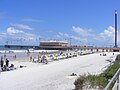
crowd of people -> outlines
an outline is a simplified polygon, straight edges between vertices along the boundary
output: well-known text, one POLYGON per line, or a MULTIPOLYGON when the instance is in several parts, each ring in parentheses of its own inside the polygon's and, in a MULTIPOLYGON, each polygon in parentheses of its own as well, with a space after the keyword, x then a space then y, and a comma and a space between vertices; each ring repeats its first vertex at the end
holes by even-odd
POLYGON ((32 57, 31 55, 30 60, 30 61, 34 62, 37 63, 35 62, 42 63, 48 64, 48 61, 46 56, 44 55, 42 56, 38 56, 38 58, 32 57))
POLYGON ((60 60, 70 58, 78 56, 77 55, 77 53, 76 52, 72 53, 71 52, 69 53, 63 53, 61 50, 59 53, 55 54, 46 54, 42 53, 41 55, 40 52, 38 56, 30 56, 30 61, 32 62, 39 63, 48 64, 49 61, 60 60))
POLYGON ((14 64, 9 65, 9 61, 6 57, 5 61, 1 55, 0 66, 1 71, 8 71, 16 69, 14 66, 14 64))

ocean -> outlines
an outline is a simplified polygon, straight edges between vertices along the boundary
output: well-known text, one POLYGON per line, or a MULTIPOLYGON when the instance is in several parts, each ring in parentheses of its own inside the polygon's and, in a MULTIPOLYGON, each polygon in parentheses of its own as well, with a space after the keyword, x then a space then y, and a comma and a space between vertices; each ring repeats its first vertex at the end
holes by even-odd
POLYGON ((3 57, 4 61, 7 57, 8 60, 19 60, 31 57, 31 56, 34 57, 38 56, 39 54, 39 52, 29 53, 28 54, 26 50, 17 50, 17 53, 16 50, 11 50, 15 52, 12 52, 8 53, 10 52, 5 53, 1 52, 4 50, 0 50, 0 58, 3 57), (15 57, 16 55, 16 59, 15 57))
POLYGON ((7 49, 3 46, 5 45, 0 45, 0 50, 5 50, 7 49))
POLYGON ((16 55, 17 59, 26 58, 30 56, 34 56, 33 57, 38 55, 40 53, 36 52, 32 53, 29 55, 28 56, 27 50, 33 47, 31 46, 18 46, 20 45, 14 46, 16 45, 8 47, 7 47, 4 45, 0 45, 0 58, 3 57, 4 57, 4 59, 8 58, 10 60, 15 60, 14 56, 16 55), (6 57, 5 58, 5 56, 6 56, 6 57))
POLYGON ((39 46, 32 46, 20 45, 0 45, 0 50, 27 50, 32 48, 37 49, 39 49, 39 46))

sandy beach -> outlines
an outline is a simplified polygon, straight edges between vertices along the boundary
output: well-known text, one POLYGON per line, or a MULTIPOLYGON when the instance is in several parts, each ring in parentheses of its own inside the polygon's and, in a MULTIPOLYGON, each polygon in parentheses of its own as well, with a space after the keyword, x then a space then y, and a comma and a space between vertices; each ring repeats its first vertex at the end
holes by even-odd
POLYGON ((106 52, 106 56, 100 56, 100 53, 96 53, 87 55, 74 57, 67 59, 57 61, 49 62, 49 64, 45 64, 29 62, 29 60, 28 59, 24 60, 18 60, 10 61, 10 63, 13 63, 17 69, 12 71, 1 72, 0 77, 0 90, 71 90, 75 88, 74 84, 73 84, 76 78, 68 78, 66 77, 72 73, 76 73, 78 76, 81 75, 89 73, 94 74, 98 74, 102 72, 105 68, 105 67, 111 63, 106 60, 110 60, 114 61, 118 53, 113 54, 112 52, 106 52), (23 68, 19 68, 20 65, 27 66, 23 68))

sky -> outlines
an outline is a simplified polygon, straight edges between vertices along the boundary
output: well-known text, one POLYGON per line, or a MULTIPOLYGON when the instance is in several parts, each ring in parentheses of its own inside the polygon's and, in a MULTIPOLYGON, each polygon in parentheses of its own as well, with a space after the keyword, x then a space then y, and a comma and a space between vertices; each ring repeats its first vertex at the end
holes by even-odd
POLYGON ((66 41, 71 45, 82 45, 96 46, 109 47, 113 47, 114 45, 114 16, 115 10, 117 10, 118 16, 118 46, 120 46, 120 41, 119 39, 120 35, 119 28, 120 28, 119 24, 120 20, 119 21, 120 13, 120 9, 119 5, 120 1, 116 0, 0 0, 0 45, 10 44, 15 45, 39 45, 39 42, 42 41, 54 40, 59 41, 66 41))

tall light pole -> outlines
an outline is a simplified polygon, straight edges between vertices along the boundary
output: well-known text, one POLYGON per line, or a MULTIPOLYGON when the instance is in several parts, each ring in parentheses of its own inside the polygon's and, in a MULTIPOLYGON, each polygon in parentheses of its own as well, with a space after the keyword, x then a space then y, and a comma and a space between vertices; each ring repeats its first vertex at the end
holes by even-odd
POLYGON ((117 10, 115 10, 115 46, 113 47, 118 47, 117 42, 117 10))

